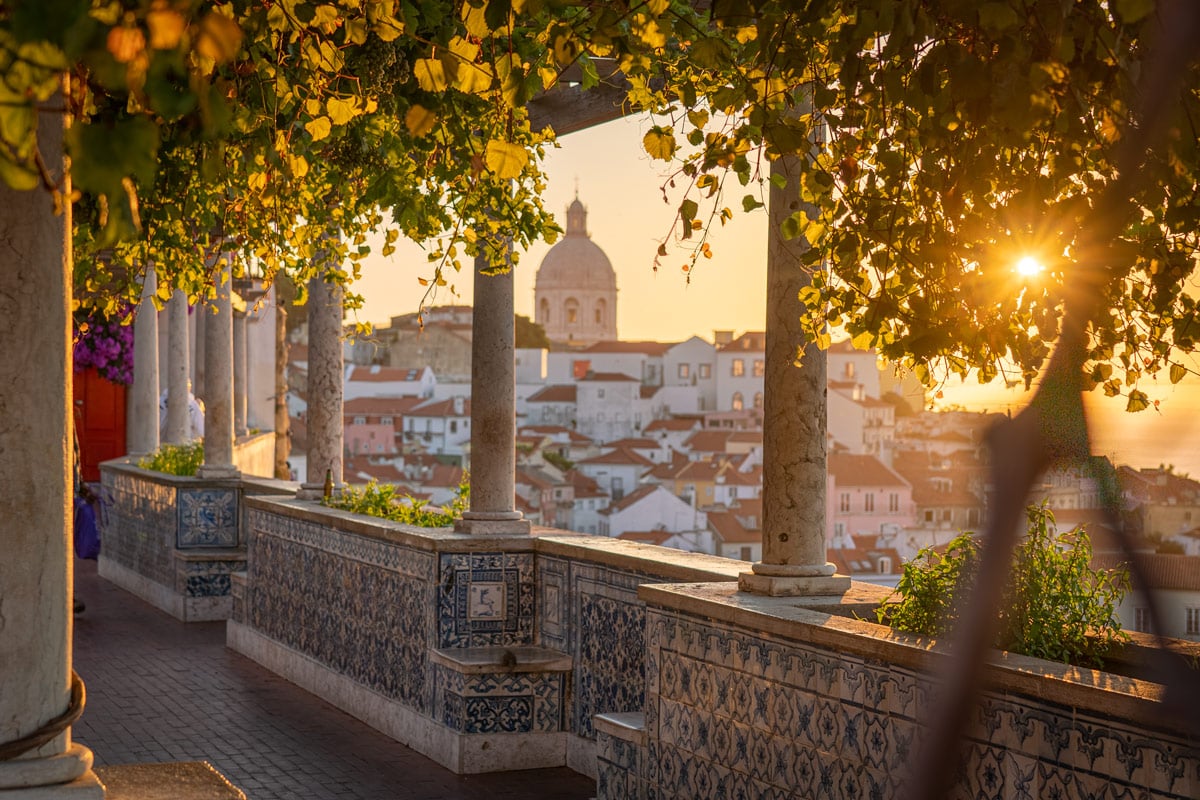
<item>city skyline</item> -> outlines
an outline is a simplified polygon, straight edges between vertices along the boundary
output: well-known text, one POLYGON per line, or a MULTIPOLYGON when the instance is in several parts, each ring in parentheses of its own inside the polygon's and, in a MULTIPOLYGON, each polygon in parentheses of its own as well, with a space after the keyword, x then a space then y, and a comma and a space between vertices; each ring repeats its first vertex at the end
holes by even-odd
MULTIPOLYGON (((714 330, 764 330, 767 219, 765 209, 742 213, 740 196, 754 188, 735 184, 722 203, 735 210, 732 221, 712 231, 712 259, 700 259, 689 283, 680 266, 688 261, 686 252, 668 241, 668 253, 656 274, 652 267, 657 248, 669 232, 679 198, 676 193, 664 204, 660 188, 667 179, 668 164, 651 161, 641 148, 641 137, 651 124, 647 116, 622 119, 561 138, 558 148, 548 148, 545 169, 548 179, 544 202, 565 228, 565 208, 577 195, 587 208, 589 234, 610 258, 618 277, 618 335, 625 340, 682 341, 695 334, 712 341, 714 330)), ((1143 380, 1138 387, 1160 406, 1133 415, 1124 412, 1124 400, 1093 393, 1086 398, 1095 450, 1119 462, 1145 466, 1171 464, 1194 475, 1200 474, 1200 448, 1194 447, 1194 421, 1200 417, 1200 380, 1191 374, 1175 387, 1166 380, 1143 380)), ((356 320, 381 325, 393 316, 416 311, 427 291, 417 279, 430 277, 432 269, 419 245, 401 241, 393 256, 379 256, 380 241, 362 264, 363 278, 353 286, 365 298, 356 320)), ((1017 411, 1032 397, 1020 387, 1005 389, 1001 379, 982 387, 953 378, 946 381, 934 407, 960 406, 970 410, 1017 411)), ((516 312, 534 318, 534 277, 550 246, 540 241, 521 255, 514 275, 516 312)), ((472 302, 471 277, 465 268, 432 298, 431 305, 472 302)))

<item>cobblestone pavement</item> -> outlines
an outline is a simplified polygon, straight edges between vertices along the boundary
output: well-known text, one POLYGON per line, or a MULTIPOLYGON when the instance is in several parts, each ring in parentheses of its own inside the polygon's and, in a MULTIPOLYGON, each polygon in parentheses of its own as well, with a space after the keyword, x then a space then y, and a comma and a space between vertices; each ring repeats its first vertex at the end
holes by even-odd
POLYGON ((371 800, 453 798, 499 800, 522 798, 584 800, 596 794, 593 781, 565 768, 466 776, 456 775, 224 646, 224 623, 181 623, 97 576, 95 562, 76 562, 77 597, 86 602, 86 611, 75 618, 74 664, 87 686, 87 709, 73 729, 74 738, 94 750, 97 765, 207 760, 253 800, 371 800))

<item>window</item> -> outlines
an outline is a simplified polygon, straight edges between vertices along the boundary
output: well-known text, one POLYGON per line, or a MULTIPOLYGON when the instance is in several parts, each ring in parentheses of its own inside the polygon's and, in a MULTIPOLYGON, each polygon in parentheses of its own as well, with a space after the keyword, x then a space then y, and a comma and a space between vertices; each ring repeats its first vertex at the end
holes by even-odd
POLYGON ((1186 633, 1189 635, 1200 635, 1200 608, 1186 608, 1186 633))
POLYGON ((596 325, 602 325, 604 322, 606 307, 605 301, 602 299, 597 301, 594 311, 594 317, 596 325))
POLYGON ((539 315, 541 323, 544 325, 550 321, 550 302, 544 298, 540 301, 539 310, 539 315))
POLYGON ((386 425, 394 425, 394 418, 390 416, 385 416, 381 418, 381 424, 386 425))
POLYGON ((699 378, 703 379, 707 379, 711 377, 711 365, 707 363, 703 363, 699 365, 698 371, 699 373, 699 378))
POLYGON ((869 493, 864 496, 864 510, 867 512, 874 512, 874 503, 875 497, 873 493, 869 493))
POLYGON ((457 424, 457 420, 451 420, 449 424, 449 429, 450 433, 457 433, 458 429, 457 424))
POLYGON ((680 363, 678 366, 678 376, 681 380, 690 377, 690 365, 686 363, 680 363))
POLYGON ((601 388, 600 387, 597 391, 597 397, 602 400, 605 396, 605 389, 601 388))
POLYGON ((855 376, 855 367, 854 363, 847 361, 844 366, 844 377, 847 379, 853 379, 855 376))
POLYGON ((878 560, 878 573, 881 575, 888 575, 892 573, 892 559, 889 557, 880 557, 878 560))
POLYGON ((353 425, 366 425, 366 416, 356 416, 353 420, 353 425))
POLYGON ((579 303, 573 298, 568 298, 565 302, 564 307, 564 311, 567 324, 573 325, 578 323, 579 311, 579 303))
POLYGON ((935 513, 932 509, 924 511, 924 522, 931 523, 935 521, 935 513))
POLYGON ((952 521, 952 509, 943 509, 941 515, 942 521, 947 522, 952 521))
POLYGON ((740 377, 745 375, 745 363, 743 359, 733 359, 731 367, 731 375, 734 377, 740 377))
POLYGON ((753 406, 756 409, 762 409, 764 402, 764 396, 763 392, 757 392, 754 397, 753 406))
POLYGON ((614 476, 611 481, 611 493, 613 501, 622 499, 624 495, 623 482, 623 478, 614 476))
POLYGON ((1140 607, 1134 609, 1134 630, 1145 633, 1152 633, 1149 609, 1140 607))
POLYGON ((752 550, 752 546, 742 546, 740 549, 740 559, 744 561, 750 561, 753 559, 752 550))
POLYGON ((839 500, 839 510, 842 512, 848 512, 851 510, 850 501, 850 493, 841 493, 839 500))
POLYGON ((889 496, 889 512, 899 512, 899 495, 895 493, 891 493, 889 496))
POLYGON ((744 401, 742 393, 736 392, 732 395, 731 406, 732 410, 739 411, 744 409, 744 401))
POLYGON ((834 524, 835 540, 841 540, 845 533, 845 524, 842 522, 838 522, 834 524))
POLYGON ((755 359, 753 363, 753 375, 756 377, 761 377, 764 375, 765 367, 765 362, 761 359, 755 359))

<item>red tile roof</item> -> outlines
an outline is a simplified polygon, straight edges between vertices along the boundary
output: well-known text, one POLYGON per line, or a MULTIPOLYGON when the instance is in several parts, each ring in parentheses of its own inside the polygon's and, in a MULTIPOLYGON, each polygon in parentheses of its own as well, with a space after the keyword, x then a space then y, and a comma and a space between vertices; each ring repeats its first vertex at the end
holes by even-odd
POLYGON ((645 438, 627 438, 605 443, 602 447, 609 448, 619 448, 624 447, 634 449, 646 449, 657 450, 659 447, 659 443, 653 440, 645 438))
POLYGON ((596 372, 590 372, 579 380, 586 381, 609 382, 630 382, 641 383, 637 379, 622 373, 596 372))
POLYGON ((721 453, 725 452, 726 444, 734 431, 726 429, 719 430, 705 429, 694 432, 684 443, 684 447, 694 452, 721 453))
POLYGON ((649 467, 654 466, 652 462, 634 451, 626 448, 619 448, 608 453, 581 460, 579 464, 622 464, 649 467))
POLYGON ((902 569, 902 560, 896 550, 892 548, 883 548, 864 550, 853 548, 829 548, 827 552, 827 559, 837 567, 837 572, 845 575, 888 574, 899 574, 902 569), (880 572, 879 563, 882 558, 889 558, 891 570, 887 572, 880 572))
POLYGON ((836 487, 856 486, 908 486, 907 481, 876 458, 868 455, 855 455, 843 453, 830 453, 827 457, 827 472, 834 476, 836 487))
POLYGON ((700 428, 700 421, 696 419, 691 419, 672 418, 652 421, 644 430, 645 433, 657 432, 661 430, 666 431, 688 431, 700 428))
POLYGON ((707 516, 708 526, 725 544, 753 544, 762 542, 762 532, 758 527, 747 528, 733 511, 708 511, 707 516))
POLYGON ((623 510, 631 506, 663 488, 657 485, 643 485, 633 492, 612 503, 604 512, 610 513, 623 510))
POLYGON ((574 487, 574 495, 575 499, 583 499, 609 496, 599 486, 597 482, 575 469, 566 472, 564 476, 574 487))
POLYGON ((462 411, 457 413, 454 409, 455 398, 448 398, 444 400, 429 401, 422 405, 414 408, 407 412, 405 416, 416 417, 469 417, 471 413, 471 402, 469 398, 463 398, 462 411))
MULTIPOLYGON (((1200 556, 1190 556, 1170 554, 1142 553, 1139 556, 1151 588, 1161 590, 1200 591, 1200 556)), ((1092 560, 1093 565, 1100 568, 1111 569, 1127 561, 1127 557, 1120 553, 1097 553, 1092 560)))
POLYGON ((577 402, 577 387, 574 385, 552 385, 541 389, 526 399, 526 403, 539 402, 572 403, 577 402))
POLYGON ((409 396, 403 397, 364 397, 347 400, 343 402, 343 411, 345 415, 398 416, 403 416, 412 408, 424 402, 424 398, 409 396))

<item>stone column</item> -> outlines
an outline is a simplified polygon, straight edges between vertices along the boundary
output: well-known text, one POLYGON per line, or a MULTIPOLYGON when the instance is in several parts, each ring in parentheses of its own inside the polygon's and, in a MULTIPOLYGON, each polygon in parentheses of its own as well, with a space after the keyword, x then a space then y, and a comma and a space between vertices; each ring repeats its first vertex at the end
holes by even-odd
POLYGON ((343 289, 339 284, 326 282, 323 277, 315 277, 309 283, 308 315, 309 353, 307 418, 308 428, 307 474, 296 496, 302 499, 317 499, 323 495, 324 478, 327 471, 331 471, 335 490, 342 485, 343 459, 343 345, 342 341, 343 289))
POLYGON ((127 401, 127 448, 130 456, 142 456, 155 452, 159 446, 159 397, 158 314, 153 298, 157 290, 156 270, 153 264, 146 264, 141 298, 134 322, 134 367, 133 382, 127 401))
MULTIPOLYGON (((55 216, 51 197, 40 186, 32 191, 15 191, 0 181, 0 360, 0 481, 0 519, 4 520, 0 569, 0 747, 21 751, 0 762, 0 797, 45 798, 104 798, 104 789, 91 771, 92 751, 71 741, 70 726, 40 744, 28 740, 72 707, 72 531, 71 306, 71 220, 69 203, 55 216)), ((63 116, 46 110, 38 114, 38 148, 53 179, 63 175, 63 116)), ((62 108, 63 98, 57 94, 48 104, 62 108)), ((69 181, 62 190, 70 195, 69 181)))
POLYGON ((247 341, 247 316, 245 311, 235 311, 233 315, 233 402, 234 430, 236 438, 248 435, 247 416, 247 362, 248 358, 247 341))
POLYGON ((167 372, 167 415, 165 437, 166 442, 172 444, 184 444, 191 441, 192 435, 189 414, 190 353, 188 301, 186 292, 176 288, 168 305, 169 357, 167 372))
MULTIPOLYGON (((291 480, 289 465, 290 450, 289 431, 290 424, 287 405, 287 397, 288 389, 286 371, 288 359, 288 344, 286 336, 287 309, 276 304, 275 311, 275 345, 274 388, 275 463, 274 472, 275 478, 283 480, 291 480)), ((272 290, 276 301, 279 293, 272 290)))
POLYGON ((741 591, 778 596, 801 595, 840 595, 850 587, 849 577, 834 574, 835 566, 827 562, 825 538, 826 524, 827 353, 807 342, 799 323, 798 293, 811 279, 799 261, 809 244, 801 238, 786 241, 781 234, 781 223, 800 208, 798 158, 785 156, 772 162, 772 186, 770 191, 767 278, 767 301, 764 390, 763 505, 763 557, 738 579, 741 591), (788 180, 783 189, 775 184, 776 175, 788 180), (796 362, 797 352, 803 352, 798 368, 796 362))
POLYGON ((529 534, 530 524, 515 507, 515 337, 513 271, 487 276, 482 271, 488 267, 487 256, 479 255, 475 262, 471 378, 471 431, 470 508, 456 524, 456 530, 473 534, 529 534))
POLYGON ((233 347, 230 267, 228 261, 230 254, 223 254, 227 262, 216 275, 216 296, 208 308, 199 308, 197 313, 204 315, 205 399, 204 462, 197 473, 199 477, 214 479, 236 477, 239 473, 233 462, 233 378, 232 371, 233 347))
POLYGON ((192 344, 191 375, 193 394, 198 397, 206 397, 205 369, 206 365, 205 351, 206 339, 205 326, 209 315, 205 303, 198 301, 191 318, 193 339, 192 344))

